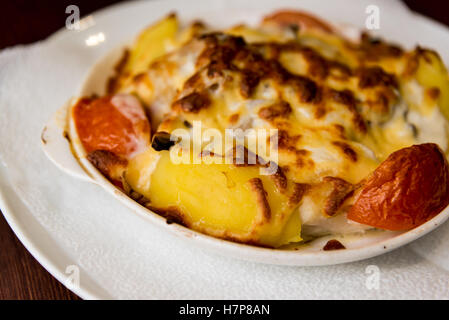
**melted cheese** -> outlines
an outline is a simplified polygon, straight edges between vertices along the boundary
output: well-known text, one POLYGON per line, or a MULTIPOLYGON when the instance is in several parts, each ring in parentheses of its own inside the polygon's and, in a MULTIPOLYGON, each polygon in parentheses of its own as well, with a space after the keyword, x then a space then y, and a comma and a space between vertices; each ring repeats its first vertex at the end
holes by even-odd
POLYGON ((394 46, 365 39, 358 44, 334 35, 317 32, 292 34, 292 30, 278 29, 262 25, 258 30, 240 26, 230 29, 224 34, 213 33, 189 39, 185 31, 179 43, 172 46, 171 52, 153 62, 145 73, 119 90, 135 93, 146 106, 154 128, 158 131, 172 132, 179 128, 188 129, 185 124, 200 120, 203 128, 214 128, 223 133, 228 128, 278 130, 279 146, 277 163, 290 183, 308 187, 300 202, 287 210, 277 206, 287 203, 286 196, 278 192, 268 178, 262 179, 275 219, 267 224, 257 225, 257 202, 245 182, 256 177, 255 169, 238 169, 213 165, 198 169, 189 165, 175 166, 169 163, 166 156, 160 157, 149 151, 132 160, 127 175, 129 185, 150 200, 154 209, 177 207, 189 227, 211 234, 240 241, 276 246, 301 239, 298 224, 303 224, 306 234, 344 233, 365 230, 366 226, 348 223, 344 215, 354 198, 351 192, 341 200, 333 218, 326 214, 329 197, 335 197, 332 184, 325 177, 340 178, 354 187, 365 178, 392 152, 417 143, 432 142, 439 144, 444 151, 448 150, 448 123, 442 114, 441 98, 426 98, 426 89, 413 73, 406 70, 413 54, 406 54, 394 46), (237 186, 230 188, 225 176, 237 181, 237 186), (208 99, 191 98, 193 93, 208 99))

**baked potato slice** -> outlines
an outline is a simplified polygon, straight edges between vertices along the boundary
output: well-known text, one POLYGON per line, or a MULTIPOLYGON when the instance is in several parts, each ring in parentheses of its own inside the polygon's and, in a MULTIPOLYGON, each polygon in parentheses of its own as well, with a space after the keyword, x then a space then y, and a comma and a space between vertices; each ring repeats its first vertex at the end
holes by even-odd
POLYGON ((148 27, 142 32, 138 36, 136 41, 130 51, 130 54, 124 68, 124 74, 136 75, 147 70, 151 62, 166 53, 171 40, 173 42, 180 26, 176 14, 170 14, 169 16, 158 22, 148 27))
POLYGON ((283 42, 289 39, 285 35, 280 32, 276 33, 271 32, 269 33, 257 28, 252 28, 248 26, 244 25, 238 25, 226 30, 226 33, 235 36, 239 36, 243 37, 246 42, 249 43, 275 42, 283 42))
POLYGON ((123 55, 115 67, 115 75, 109 79, 107 90, 109 94, 120 92, 130 92, 126 88, 132 84, 133 80, 137 79, 143 75, 153 61, 167 53, 176 43, 176 38, 178 34, 179 24, 176 14, 170 14, 169 16, 151 25, 139 34, 131 48, 126 49, 123 55))
POLYGON ((285 190, 278 187, 277 180, 272 176, 260 175, 258 166, 238 166, 231 164, 175 164, 170 158, 170 152, 166 150, 158 152, 152 149, 148 150, 130 161, 126 174, 126 180, 131 188, 149 200, 149 208, 178 222, 192 229, 222 238, 240 242, 272 247, 278 247, 284 244, 300 241, 301 224, 299 213, 295 210, 300 200, 303 189, 296 184, 288 184, 285 190))
POLYGON ((420 84, 429 92, 433 92, 433 98, 437 100, 441 111, 444 116, 449 120, 449 73, 440 57, 436 52, 429 50, 418 48, 412 54, 412 56, 409 61, 409 72, 411 71, 418 82, 420 84))

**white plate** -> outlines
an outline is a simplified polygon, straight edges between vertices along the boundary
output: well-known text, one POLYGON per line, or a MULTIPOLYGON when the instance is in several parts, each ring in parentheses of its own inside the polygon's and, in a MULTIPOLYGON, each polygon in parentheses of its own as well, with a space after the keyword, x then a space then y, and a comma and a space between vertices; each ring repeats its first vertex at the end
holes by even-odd
MULTIPOLYGON (((38 154, 27 162, 13 159, 20 152, 5 143, 0 144, 0 157, 9 170, 1 169, 1 206, 8 221, 27 248, 59 280, 65 282, 67 266, 74 265, 80 269, 81 283, 72 289, 82 297, 175 298, 257 298, 378 297, 380 292, 363 290, 365 266, 374 262, 390 282, 390 291, 381 293, 383 297, 420 297, 424 289, 427 297, 440 292, 447 295, 447 283, 441 288, 441 275, 446 280, 449 261, 443 252, 445 238, 440 229, 447 229, 447 224, 416 244, 370 261, 316 269, 300 269, 261 265, 226 259, 199 250, 181 237, 177 239, 138 218, 95 186, 63 176, 38 154), (402 284, 405 289, 398 292, 393 285, 402 280, 403 272, 414 277, 420 269, 432 273, 432 282, 418 276, 412 284, 402 284), (436 233, 440 242, 430 246, 428 240, 436 233), (431 258, 420 261, 413 252, 417 252, 431 258), (26 168, 28 164, 35 166, 33 171, 26 168), (440 274, 431 263, 438 264, 440 274), (395 268, 406 268, 400 274, 395 268), (48 180, 41 179, 44 172, 48 180), (344 289, 339 281, 345 281, 344 289), (407 287, 420 286, 412 290, 407 287)), ((377 3, 381 10, 381 29, 378 33, 408 46, 418 43, 430 46, 445 54, 444 45, 448 38, 447 30, 439 25, 411 15, 394 1, 329 1, 325 3, 316 1, 260 1, 194 1, 187 5, 180 1, 141 2, 116 6, 93 15, 94 26, 78 32, 60 31, 47 41, 45 48, 55 66, 61 67, 65 64, 72 73, 54 72, 60 77, 73 76, 65 82, 82 84, 81 74, 86 71, 106 53, 132 37, 143 27, 174 9, 186 20, 199 17, 218 26, 223 26, 244 21, 255 22, 263 14, 275 8, 295 7, 304 8, 332 21, 346 22, 363 29, 367 4, 377 3), (86 38, 101 32, 106 40, 91 48, 85 45, 86 38), (407 24, 409 28, 397 28, 397 23, 407 24)), ((445 212, 430 223, 389 241, 386 249, 377 244, 366 249, 352 249, 321 254, 317 252, 282 252, 240 245, 207 237, 174 225, 170 227, 208 248, 213 248, 221 253, 261 262, 280 264, 318 265, 339 263, 369 257, 397 247, 433 229, 435 223, 441 224, 447 216, 445 212)), ((42 114, 49 114, 56 109, 56 102, 46 107, 44 96, 58 97, 54 102, 77 92, 72 86, 57 89, 49 88, 41 94, 42 114)), ((163 219, 146 214, 147 218, 166 229, 163 219)), ((22 122, 34 128, 40 124, 25 118, 22 122)), ((18 130, 22 123, 14 127, 5 122, 5 129, 18 130)), ((32 143, 29 151, 36 151, 37 145, 32 143)))

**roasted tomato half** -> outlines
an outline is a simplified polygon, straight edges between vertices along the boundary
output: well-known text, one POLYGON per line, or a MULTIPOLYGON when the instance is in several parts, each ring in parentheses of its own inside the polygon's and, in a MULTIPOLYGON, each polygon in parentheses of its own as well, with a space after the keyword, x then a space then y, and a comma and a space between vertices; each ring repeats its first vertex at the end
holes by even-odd
POLYGON ((366 181, 360 194, 348 214, 349 219, 360 223, 387 230, 407 230, 421 225, 441 212, 449 203, 449 176, 448 163, 444 154, 436 144, 428 143, 401 149, 391 154, 373 173, 366 181))
POLYGON ((333 33, 333 28, 328 24, 322 20, 308 13, 302 11, 290 10, 281 10, 265 17, 264 18, 263 22, 266 23, 268 22, 277 24, 283 27, 288 27, 294 25, 298 26, 300 30, 317 29, 329 33, 333 33))
POLYGON ((129 159, 146 149, 150 143, 150 124, 138 99, 131 95, 119 94, 96 99, 84 98, 79 100, 72 110, 74 121, 78 136, 87 154, 87 158, 92 164, 115 184, 121 187, 122 185, 121 178, 129 159))
POLYGON ((150 125, 143 108, 137 98, 131 95, 120 94, 96 99, 84 98, 79 100, 73 109, 73 115, 75 122, 77 133, 87 153, 99 150, 105 150, 126 158, 136 152, 150 143, 150 125))

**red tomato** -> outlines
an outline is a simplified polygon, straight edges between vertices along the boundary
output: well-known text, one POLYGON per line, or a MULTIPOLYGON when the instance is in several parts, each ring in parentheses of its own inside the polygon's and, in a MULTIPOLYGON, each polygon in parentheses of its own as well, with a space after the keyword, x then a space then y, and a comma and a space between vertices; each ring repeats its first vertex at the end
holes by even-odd
POLYGON ((303 29, 318 29, 325 32, 333 33, 333 29, 330 25, 318 18, 310 14, 301 11, 291 10, 282 10, 274 13, 264 18, 264 22, 270 21, 274 22, 282 26, 297 25, 303 29))
POLYGON ((449 203, 449 174, 448 163, 444 154, 436 144, 428 143, 402 149, 393 153, 373 172, 364 185, 360 195, 348 213, 348 219, 378 228, 390 230, 407 230, 419 226, 432 218, 442 211, 449 203))
MULTIPOLYGON (((126 157, 136 151, 142 143, 149 144, 149 123, 139 103, 127 103, 120 100, 120 103, 112 103, 113 97, 104 97, 97 99, 92 99, 86 98, 80 99, 73 109, 73 115, 76 128, 79 137, 87 153, 97 150, 104 150, 113 152, 115 154, 126 157)), ((126 97, 122 99, 130 99, 126 97)))

